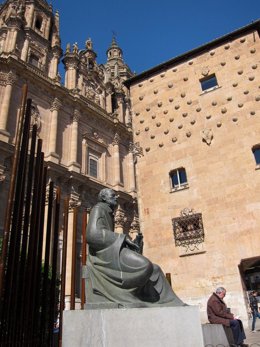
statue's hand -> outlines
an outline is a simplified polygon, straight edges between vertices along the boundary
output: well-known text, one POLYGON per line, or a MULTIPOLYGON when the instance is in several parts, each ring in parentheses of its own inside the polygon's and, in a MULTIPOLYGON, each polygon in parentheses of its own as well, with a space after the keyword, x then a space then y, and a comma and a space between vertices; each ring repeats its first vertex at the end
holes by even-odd
POLYGON ((125 242, 128 247, 129 248, 137 252, 141 251, 140 250, 139 246, 130 239, 131 238, 126 237, 125 242))

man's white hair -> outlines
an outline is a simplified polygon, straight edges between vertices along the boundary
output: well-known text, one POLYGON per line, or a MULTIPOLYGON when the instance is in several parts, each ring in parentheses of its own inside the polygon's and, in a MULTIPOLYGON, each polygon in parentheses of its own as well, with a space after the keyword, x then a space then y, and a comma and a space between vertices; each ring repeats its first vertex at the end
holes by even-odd
POLYGON ((215 292, 217 294, 224 292, 226 292, 226 289, 223 287, 218 287, 215 292))

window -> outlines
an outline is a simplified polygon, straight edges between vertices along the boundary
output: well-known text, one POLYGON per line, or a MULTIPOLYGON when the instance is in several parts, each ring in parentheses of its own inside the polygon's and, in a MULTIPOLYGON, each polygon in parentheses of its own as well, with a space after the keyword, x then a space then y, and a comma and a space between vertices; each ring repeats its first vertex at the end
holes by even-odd
POLYGON ((216 78, 215 74, 208 76, 207 77, 200 80, 202 91, 207 91, 212 89, 216 87, 218 87, 217 79, 216 78))
POLYGON ((259 145, 255 147, 253 147, 252 152, 253 152, 256 164, 256 165, 260 165, 260 147, 259 145))
POLYGON ((29 63, 33 65, 34 66, 39 67, 39 59, 36 55, 32 54, 31 54, 29 59, 29 63))
POLYGON ((89 175, 93 177, 98 178, 98 159, 91 157, 89 159, 89 175))
POLYGON ((35 24, 35 28, 39 30, 41 30, 42 23, 42 19, 39 15, 36 19, 35 24))
POLYGON ((179 168, 170 172, 171 184, 172 189, 175 190, 181 189, 187 187, 188 185, 186 172, 184 168, 179 168))
POLYGON ((181 214, 181 217, 173 218, 172 220, 174 237, 176 246, 182 246, 186 247, 191 245, 195 245, 204 242, 204 231, 202 219, 202 213, 195 213, 191 209, 187 214, 184 208, 181 214))

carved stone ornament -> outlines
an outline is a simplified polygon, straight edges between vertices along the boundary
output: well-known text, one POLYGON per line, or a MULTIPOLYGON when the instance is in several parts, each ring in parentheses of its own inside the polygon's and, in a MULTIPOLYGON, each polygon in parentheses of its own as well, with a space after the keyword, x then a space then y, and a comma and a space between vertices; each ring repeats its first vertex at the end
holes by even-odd
POLYGON ((124 227, 124 226, 127 221, 127 217, 125 215, 125 211, 123 209, 119 208, 118 208, 115 213, 115 217, 114 219, 116 227, 124 227))
POLYGON ((194 209, 190 208, 186 208, 188 207, 184 208, 184 209, 180 211, 180 216, 183 217, 187 216, 192 215, 196 212, 194 212, 194 209))
POLYGON ((113 145, 119 145, 120 139, 120 137, 118 133, 116 133, 112 142, 113 145))
POLYGON ((81 206, 81 202, 78 198, 78 196, 76 196, 72 195, 69 201, 69 210, 72 210, 73 209, 81 206))
POLYGON ((7 74, 6 79, 6 83, 7 85, 11 85, 14 84, 17 78, 15 74, 11 71, 7 74))
POLYGON ((78 122, 80 120, 81 114, 79 110, 75 109, 73 115, 73 122, 78 122))
POLYGON ((0 183, 2 183, 6 178, 6 176, 0 173, 0 183))
POLYGON ((201 73, 203 76, 208 76, 209 72, 210 71, 208 66, 204 67, 203 66, 201 73))
POLYGON ((58 111, 60 109, 61 105, 62 105, 60 100, 57 98, 56 97, 53 101, 52 106, 51 104, 51 109, 49 110, 53 111, 56 110, 58 111))
POLYGON ((37 106, 33 104, 31 108, 31 129, 35 124, 37 128, 38 131, 40 129, 41 125, 41 120, 40 113, 37 106))
POLYGON ((129 146, 129 151, 133 153, 134 157, 139 157, 143 156, 143 148, 141 147, 139 142, 133 143, 131 142, 129 146))
POLYGON ((131 224, 130 229, 133 232, 138 232, 139 234, 140 230, 140 225, 138 216, 135 215, 131 224))
POLYGON ((205 129, 201 132, 202 136, 202 140, 208 144, 206 145, 210 145, 213 139, 213 133, 211 129, 205 129))

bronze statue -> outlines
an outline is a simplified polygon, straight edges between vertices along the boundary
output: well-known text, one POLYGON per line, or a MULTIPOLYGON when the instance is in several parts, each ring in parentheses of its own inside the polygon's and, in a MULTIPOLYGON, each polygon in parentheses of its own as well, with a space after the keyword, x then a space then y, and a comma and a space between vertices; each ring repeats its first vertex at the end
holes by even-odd
POLYGON ((117 203, 117 198, 115 192, 111 189, 105 188, 100 191, 98 198, 99 202, 94 206, 91 212, 87 228, 88 257, 87 261, 86 298, 87 307, 102 307, 102 305, 108 307, 136 307, 165 306, 181 306, 185 304, 176 296, 161 270, 159 266, 154 264, 145 257, 138 253, 140 247, 130 239, 127 235, 114 232, 114 217, 113 213, 117 203))

